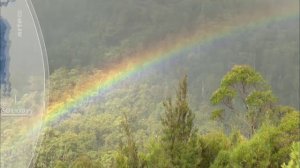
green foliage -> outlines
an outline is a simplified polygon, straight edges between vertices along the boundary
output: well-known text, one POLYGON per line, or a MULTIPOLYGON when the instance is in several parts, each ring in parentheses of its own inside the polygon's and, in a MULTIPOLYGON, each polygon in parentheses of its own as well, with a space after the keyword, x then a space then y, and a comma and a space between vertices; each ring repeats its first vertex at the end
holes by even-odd
POLYGON ((258 137, 256 138, 255 136, 255 138, 247 143, 243 143, 243 144, 237 146, 233 151, 231 155, 231 163, 232 167, 248 168, 259 167, 267 167, 270 163, 269 159, 270 161, 271 154, 270 145, 263 139, 258 137))
POLYGON ((215 120, 220 119, 221 119, 224 114, 222 113, 224 113, 224 109, 218 109, 214 111, 213 111, 211 115, 211 119, 215 120))
MULTIPOLYGON (((225 22, 232 23, 229 29, 233 28, 235 23, 239 23, 239 16, 264 16, 266 9, 276 13, 281 11, 290 12, 286 5, 298 4, 298 0, 287 0, 283 1, 273 0, 253 0, 249 1, 225 0, 154 0, 150 1, 130 0, 115 0, 111 1, 103 0, 66 0, 62 1, 56 0, 32 0, 37 12, 45 38, 49 59, 49 65, 52 72, 62 67, 72 68, 79 67, 92 67, 102 70, 137 53, 150 51, 152 47, 165 42, 173 43, 174 38, 179 36, 179 40, 195 31, 200 30, 208 25, 217 25, 225 22)), ((232 64, 249 64, 259 71, 272 86, 274 93, 279 97, 282 104, 297 107, 299 102, 297 92, 299 85, 298 65, 299 43, 298 20, 289 18, 283 24, 283 20, 276 20, 248 27, 246 23, 241 31, 230 33, 225 39, 225 43, 217 41, 208 46, 209 50, 198 47, 190 52, 186 51, 181 55, 182 59, 177 62, 168 62, 162 66, 163 70, 159 68, 155 70, 154 75, 147 76, 157 83, 163 80, 168 81, 174 81, 178 76, 178 71, 190 72, 190 89, 194 94, 191 100, 199 103, 206 102, 208 97, 217 87, 217 81, 232 64)), ((211 34, 210 29, 203 34, 211 34)), ((158 46, 164 48, 164 44, 158 46)))
MULTIPOLYGON (((252 68, 246 65, 237 65, 232 68, 232 70, 225 75, 221 81, 220 88, 216 90, 213 94, 211 98, 211 103, 214 105, 222 105, 228 109, 223 109, 223 113, 219 110, 212 113, 212 117, 214 118, 218 117, 223 119, 224 125, 225 127, 229 125, 228 123, 238 121, 242 121, 241 125, 239 125, 240 130, 248 137, 252 136, 255 132, 262 124, 269 115, 278 115, 274 113, 270 114, 267 114, 273 111, 276 99, 273 95, 272 91, 268 90, 269 87, 266 83, 262 76, 252 68)), ((232 128, 226 128, 229 129, 234 129, 232 128)))
MULTIPOLYGON (((199 167, 208 167, 214 162, 215 167, 232 167, 233 159, 243 161, 239 154, 244 154, 242 150, 248 150, 247 159, 251 167, 251 160, 265 166, 268 162, 270 168, 280 167, 282 163, 288 163, 291 143, 299 140, 296 110, 288 106, 298 107, 299 101, 299 27, 297 18, 285 18, 279 22, 274 21, 249 27, 245 25, 242 30, 233 32, 223 40, 212 40, 210 44, 200 45, 183 52, 175 59, 166 59, 161 66, 147 67, 147 75, 136 74, 139 81, 131 81, 122 83, 103 97, 95 100, 90 104, 88 100, 78 109, 61 117, 43 133, 43 142, 37 150, 36 168, 66 167, 78 160, 83 153, 98 166, 106 167, 115 166, 115 159, 118 154, 125 166, 135 164, 135 152, 137 147, 141 166, 146 161, 148 167, 164 168, 169 166, 169 154, 165 152, 166 145, 162 142, 164 130, 159 121, 163 109, 161 102, 166 95, 173 92, 173 86, 177 81, 178 73, 189 72, 190 109, 195 113, 182 122, 187 126, 180 127, 186 143, 180 143, 178 149, 172 149, 184 166, 191 167, 200 162, 199 167), (130 128, 135 139, 135 147, 123 144, 122 150, 118 148, 120 140, 126 142, 126 135, 119 130, 124 110, 132 119, 130 128), (218 81, 232 64, 251 64, 253 68, 244 65, 236 66, 226 74, 218 87, 218 81), (211 104, 218 106, 211 116, 215 121, 209 121, 208 113, 213 110, 207 101, 212 92, 211 104), (249 146, 256 150, 262 148, 258 155, 270 157, 268 161, 257 158, 249 146), (224 135, 217 135, 215 125, 224 123, 224 135), (261 133, 263 122, 277 128, 262 128, 274 133, 261 133), (190 130, 195 125, 201 134, 194 129, 192 138, 186 138, 190 130), (258 139, 262 139, 262 143, 271 148, 271 156, 267 148, 260 144, 258 139), (289 105, 284 107, 275 105, 277 103, 289 105), (278 103, 273 93, 280 98, 278 103), (272 85, 272 92, 270 86, 266 85, 266 81, 272 85)), ((241 21, 235 16, 258 16, 270 12, 290 12, 286 5, 294 4, 298 5, 298 0, 186 0, 62 0, 32 0, 39 18, 47 46, 51 74, 50 79, 49 104, 66 101, 81 89, 80 84, 85 83, 94 70, 105 76, 104 71, 108 66, 116 67, 120 61, 129 59, 133 55, 142 56, 157 45, 163 49, 165 45, 190 35, 208 25, 222 25, 222 23, 230 23, 229 30, 241 21)), ((1 120, 1 157, 12 161, 21 160, 19 156, 12 155, 11 151, 16 151, 13 138, 21 139, 21 135, 26 132, 23 122, 12 119, 1 120), (7 125, 15 125, 15 129, 8 129, 7 125)), ((22 103, 31 105, 29 99, 38 98, 35 94, 29 94, 22 98, 22 103)), ((215 33, 212 28, 203 34, 215 33)), ((30 148, 32 144, 30 139, 27 144, 30 148)), ((169 107, 178 106, 172 102, 169 107)), ((28 151, 19 148, 18 151, 28 151)), ((187 107, 184 111, 189 114, 187 107)), ((180 109, 186 105, 179 105, 180 109)))
POLYGON ((287 165, 286 163, 285 165, 285 162, 282 166, 282 168, 296 168, 300 167, 300 142, 296 142, 298 143, 293 143, 292 148, 292 150, 290 154, 290 160, 287 165))
POLYGON ((119 153, 117 156, 116 161, 117 165, 116 166, 120 168, 139 168, 140 166, 140 160, 138 154, 138 150, 136 146, 136 142, 135 142, 133 137, 132 132, 129 125, 127 116, 124 112, 124 121, 122 121, 122 129, 124 130, 126 138, 127 143, 123 146, 121 143, 119 153))
POLYGON ((210 133, 206 135, 204 135, 200 137, 200 141, 202 149, 201 153, 202 159, 200 164, 199 167, 209 167, 214 161, 216 157, 220 151, 229 149, 231 145, 230 142, 229 138, 227 136, 220 132, 216 132, 214 133, 210 133))
POLYGON ((67 164, 59 160, 60 161, 57 161, 54 167, 55 168, 67 168, 68 167, 67 164))
POLYGON ((246 101, 248 105, 254 108, 258 108, 262 107, 266 105, 270 105, 276 102, 276 99, 273 94, 271 90, 267 90, 269 91, 260 91, 262 92, 256 91, 253 92, 247 97, 246 101))
MULTIPOLYGON (((163 168, 176 167, 180 168, 209 167, 216 168, 223 167, 232 168, 257 167, 278 168, 285 163, 289 164, 292 144, 299 141, 299 112, 293 108, 285 106, 273 106, 276 99, 268 88, 253 89, 244 100, 248 106, 249 111, 248 115, 243 116, 243 111, 234 111, 248 120, 253 111, 265 114, 260 117, 254 117, 254 121, 261 123, 251 137, 245 136, 243 130, 234 129, 230 132, 222 132, 213 128, 197 131, 196 126, 205 127, 210 116, 205 116, 205 111, 211 111, 211 107, 201 104, 196 114, 192 111, 188 100, 195 93, 188 95, 186 76, 180 83, 176 96, 176 100, 167 99, 161 107, 162 90, 149 84, 138 85, 123 83, 127 87, 116 88, 103 99, 99 99, 95 105, 88 105, 63 117, 54 125, 49 125, 44 134, 42 145, 37 149, 38 155, 36 160, 35 167, 40 168, 57 167, 61 168, 74 167, 81 167, 104 168, 108 167, 117 168, 121 167, 128 168, 136 167, 163 168)), ((217 122, 228 119, 225 114, 231 111, 225 108, 214 111, 213 115, 217 122)), ((74 85, 65 84, 66 96, 75 89, 80 87, 75 79, 74 85)), ((234 107, 239 108, 236 102, 240 95, 239 90, 235 90, 236 94, 232 100, 234 107)), ((231 125, 239 125, 239 119, 233 117, 231 125)), ((55 80, 58 81, 64 76, 59 74, 55 80)))
POLYGON ((169 161, 167 156, 165 153, 165 149, 164 151, 163 144, 158 140, 160 139, 153 139, 148 143, 146 149, 147 147, 147 152, 145 157, 146 163, 149 168, 165 168, 169 167, 169 161))
POLYGON ((236 131, 232 133, 229 138, 230 138, 230 142, 232 146, 233 147, 234 147, 246 141, 246 138, 239 132, 241 131, 236 131))
POLYGON ((230 159, 230 151, 223 150, 219 152, 217 156, 217 157, 213 163, 214 164, 211 164, 210 168, 232 168, 232 166, 230 164, 231 160, 230 159))
POLYGON ((177 92, 177 99, 174 105, 171 99, 164 101, 165 113, 161 120, 162 120, 163 129, 162 142, 165 153, 168 157, 169 161, 168 162, 170 167, 192 167, 196 166, 199 162, 200 158, 200 151, 199 146, 195 137, 195 131, 193 127, 194 114, 189 107, 187 97, 187 76, 185 76, 183 80, 180 82, 178 91, 177 92))
POLYGON ((214 92, 211 98, 211 101, 213 105, 217 105, 218 104, 223 103, 229 106, 230 108, 230 104, 232 100, 236 95, 236 93, 233 89, 226 87, 222 87, 220 88, 214 92))
POLYGON ((94 168, 93 161, 87 156, 79 156, 74 162, 71 167, 74 168, 94 168))
POLYGON ((288 161, 289 150, 294 142, 299 141, 299 123, 300 121, 299 116, 299 112, 292 112, 294 113, 287 114, 282 120, 278 127, 264 125, 254 136, 254 137, 249 140, 245 140, 240 142, 239 144, 232 148, 219 153, 215 161, 212 165, 212 167, 225 167, 250 168, 259 167, 278 168, 284 163, 288 161))
POLYGON ((264 87, 265 82, 262 76, 258 73, 251 67, 246 65, 235 65, 230 72, 225 75, 221 83, 221 86, 225 88, 232 87, 234 88, 239 86, 236 85, 242 85, 242 89, 244 89, 240 92, 247 92, 248 86, 258 85, 256 86, 263 84, 264 87))
POLYGON ((271 141, 273 148, 271 162, 272 167, 279 167, 284 163, 288 162, 290 150, 293 143, 294 142, 298 142, 300 139, 300 135, 299 131, 300 127, 299 122, 300 124, 300 115, 299 111, 294 111, 289 113, 284 117, 283 117, 277 129, 277 130, 270 139, 273 141, 271 141))

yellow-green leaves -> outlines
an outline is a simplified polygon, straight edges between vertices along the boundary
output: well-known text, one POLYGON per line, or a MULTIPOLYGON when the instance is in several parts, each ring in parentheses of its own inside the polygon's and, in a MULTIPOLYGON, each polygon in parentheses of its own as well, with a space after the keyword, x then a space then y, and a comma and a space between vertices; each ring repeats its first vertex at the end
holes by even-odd
POLYGON ((216 120, 222 118, 223 112, 224 114, 224 109, 216 109, 218 110, 214 110, 212 113, 211 118, 212 120, 216 120))
POLYGON ((293 143, 292 148, 291 155, 290 153, 290 158, 291 158, 287 165, 285 164, 282 165, 282 168, 299 168, 300 166, 300 142, 296 142, 298 143, 293 143))
POLYGON ((237 128, 247 136, 249 137, 253 135, 254 133, 261 125, 266 119, 266 114, 273 110, 273 106, 276 102, 276 99, 269 87, 266 83, 262 76, 252 68, 246 65, 235 65, 230 72, 227 73, 222 80, 220 86, 212 95, 210 100, 213 105, 223 105, 225 108, 222 110, 217 110, 212 112, 212 119, 220 119, 221 117, 225 128, 226 129, 231 131, 233 128, 237 128))
POLYGON ((221 83, 221 86, 224 87, 235 87, 233 86, 239 84, 246 85, 256 85, 265 83, 265 82, 262 76, 258 73, 251 67, 247 65, 235 65, 230 72, 227 73, 224 77, 221 83))
POLYGON ((271 90, 266 90, 268 91, 254 91, 248 95, 246 99, 246 103, 250 106, 257 107, 259 108, 264 106, 269 105, 276 102, 277 100, 277 99, 273 94, 271 90))
POLYGON ((213 105, 216 105, 222 103, 227 103, 231 101, 232 101, 232 100, 236 95, 236 91, 233 90, 233 89, 226 87, 222 87, 218 89, 217 89, 213 94, 211 98, 211 101, 213 105))

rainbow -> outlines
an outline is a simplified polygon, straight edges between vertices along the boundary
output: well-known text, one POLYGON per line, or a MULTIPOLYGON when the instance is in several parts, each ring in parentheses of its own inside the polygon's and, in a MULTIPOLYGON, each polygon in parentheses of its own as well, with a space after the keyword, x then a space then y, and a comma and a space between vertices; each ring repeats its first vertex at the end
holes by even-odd
POLYGON ((283 21, 290 18, 299 16, 299 12, 298 5, 290 5, 284 10, 264 11, 258 12, 251 16, 241 16, 233 18, 228 21, 214 22, 208 23, 203 26, 199 26, 199 29, 187 35, 180 35, 173 39, 159 43, 153 48, 138 53, 130 57, 131 58, 123 62, 116 67, 114 67, 107 71, 104 77, 102 73, 93 75, 81 86, 82 88, 71 97, 65 101, 54 103, 48 107, 44 122, 48 123, 57 119, 61 116, 79 107, 83 102, 96 96, 115 85, 121 81, 131 76, 132 76, 146 68, 164 61, 185 50, 193 48, 202 44, 208 44, 216 40, 221 39, 232 34, 237 31, 253 27, 259 27, 267 24, 273 22, 283 21))
POLYGON ((299 18, 299 13, 298 2, 294 3, 276 7, 271 10, 264 10, 252 12, 251 15, 247 14, 230 18, 230 20, 218 21, 211 21, 199 26, 193 31, 187 34, 181 34, 158 43, 152 47, 136 53, 132 55, 116 66, 109 68, 103 72, 97 72, 89 76, 81 85, 76 88, 76 92, 67 98, 53 103, 48 106, 47 109, 41 109, 47 112, 42 116, 35 116, 21 123, 28 126, 25 131, 23 136, 12 140, 14 147, 17 147, 26 144, 32 137, 40 132, 43 125, 51 124, 52 123, 66 114, 70 113, 83 105, 86 101, 94 98, 115 86, 122 81, 148 68, 170 59, 187 50, 192 49, 201 45, 210 44, 215 41, 223 39, 232 35, 237 32, 242 32, 251 28, 255 28, 263 26, 273 22, 279 22, 294 18, 299 18))
POLYGON ((49 105, 44 116, 37 116, 33 117, 26 122, 25 123, 31 124, 31 129, 21 138, 19 137, 17 145, 21 145, 22 142, 26 142, 31 136, 36 134, 41 131, 42 125, 50 124, 63 116, 82 106, 86 101, 92 99, 108 90, 112 88, 122 81, 148 68, 170 59, 182 52, 202 45, 209 44, 215 41, 223 39, 232 35, 236 32, 242 32, 251 28, 255 28, 263 26, 273 22, 279 22, 294 18, 299 18, 299 13, 298 4, 289 4, 285 6, 281 6, 269 11, 264 10, 251 13, 251 15, 247 14, 230 18, 230 20, 218 21, 212 21, 200 26, 194 31, 187 34, 182 34, 158 43, 154 46, 148 49, 138 52, 116 66, 109 68, 105 71, 92 74, 81 85, 76 88, 76 92, 64 100, 60 100, 49 105))

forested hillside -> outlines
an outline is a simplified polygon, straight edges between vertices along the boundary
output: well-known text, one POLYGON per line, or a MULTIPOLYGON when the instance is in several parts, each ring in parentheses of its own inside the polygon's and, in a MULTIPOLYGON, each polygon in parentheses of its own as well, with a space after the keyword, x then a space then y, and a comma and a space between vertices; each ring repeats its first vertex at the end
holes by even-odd
MULTIPOLYGON (((219 0, 214 1, 206 0, 186 0, 182 1, 166 0, 143 1, 137 0, 117 0, 107 1, 103 0, 85 1, 80 0, 50 1, 33 0, 40 20, 49 56, 49 64, 51 72, 63 67, 69 68, 86 67, 94 68, 103 70, 110 66, 114 65, 136 53, 142 52, 161 42, 170 42, 179 35, 186 34, 202 28, 203 26, 217 24, 221 22, 232 21, 234 25, 237 16, 249 16, 257 14, 264 15, 272 11, 282 11, 287 14, 290 10, 284 6, 297 6, 298 2, 294 0, 261 0, 243 1, 231 0, 227 1, 219 0)), ((208 98, 200 99, 200 94, 207 98, 217 85, 217 81, 233 64, 250 64, 263 74, 273 87, 275 93, 279 96, 282 103, 297 106, 299 101, 295 90, 299 90, 298 59, 299 34, 297 16, 277 21, 269 21, 258 26, 242 27, 230 36, 225 36, 222 40, 218 40, 209 45, 201 45, 181 54, 180 58, 164 62, 157 71, 162 72, 160 76, 151 81, 163 79, 174 80, 174 77, 178 78, 182 72, 191 75, 192 90, 203 83, 204 93, 196 94, 198 102, 208 98)))
MULTIPOLYGON (((31 166, 38 168, 163 168, 293 168, 299 166, 299 48, 299 1, 292 0, 140 0, 32 0, 40 22, 47 47, 50 71, 48 111, 45 115, 44 129, 31 166), (96 83, 103 87, 96 95, 75 101, 96 83), (69 105, 73 107, 61 112, 52 109, 69 105), (139 67, 123 74, 127 66, 139 67), (52 118, 53 111, 61 114, 52 118), (158 59, 144 61, 152 56, 158 59)), ((18 136, 8 131, 6 136, 18 136)))
POLYGON ((202 104, 202 109, 196 110, 191 108, 189 101, 193 94, 188 91, 188 77, 183 78, 177 88, 176 96, 164 99, 157 97, 160 93, 149 92, 150 89, 159 91, 159 87, 154 88, 149 85, 130 85, 122 89, 115 90, 104 98, 100 99, 97 104, 82 108, 66 116, 45 131, 43 142, 37 151, 38 155, 35 163, 35 167, 121 167, 211 167, 289 167, 299 167, 299 150, 299 112, 291 107, 278 105, 278 100, 262 76, 251 67, 243 65, 244 66, 234 66, 223 78, 219 88, 211 95, 210 102, 217 107, 207 107, 202 104))

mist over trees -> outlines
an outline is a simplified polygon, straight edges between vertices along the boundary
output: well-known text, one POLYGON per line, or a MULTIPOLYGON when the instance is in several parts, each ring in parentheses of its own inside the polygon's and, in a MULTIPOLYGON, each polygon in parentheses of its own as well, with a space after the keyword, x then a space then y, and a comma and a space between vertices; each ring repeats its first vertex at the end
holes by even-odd
MULTIPOLYGON (((43 139, 37 149, 32 167, 41 168, 104 168, 108 167, 125 168, 224 168, 282 168, 299 167, 299 16, 293 16, 278 21, 272 20, 253 26, 243 27, 221 38, 197 45, 178 53, 173 57, 160 62, 123 80, 93 101, 63 115, 55 122, 47 124, 42 134, 43 139)), ((289 4, 300 4, 295 0, 177 0, 56 0, 32 0, 42 28, 48 52, 50 71, 49 84, 49 106, 58 103, 63 103, 75 95, 92 75, 99 77, 104 76, 107 69, 118 65, 135 54, 149 49, 157 43, 170 42, 178 36, 188 34, 201 28, 202 25, 217 25, 221 22, 230 20, 240 15, 253 15, 259 11, 263 13, 279 10, 286 11, 285 6, 289 4)), ((7 137, 15 133, 7 132, 7 137)))
MULTIPOLYGON (((176 167, 180 168, 185 167, 189 168, 198 167, 260 167, 265 168, 294 166, 299 167, 298 154, 296 150, 299 142, 299 112, 293 108, 279 105, 267 109, 262 106, 269 103, 269 95, 273 95, 271 90, 259 92, 253 89, 247 98, 250 107, 235 113, 240 116, 246 121, 253 116, 253 107, 259 107, 256 115, 261 117, 255 120, 261 123, 255 127, 255 131, 247 127, 239 127, 240 118, 225 118, 225 122, 237 123, 235 129, 228 130, 227 126, 219 125, 211 119, 205 122, 197 123, 197 115, 206 111, 195 111, 190 108, 188 85, 188 78, 184 77, 180 82, 177 88, 176 99, 168 98, 156 105, 165 108, 159 109, 160 113, 155 113, 155 105, 151 106, 153 110, 151 114, 142 113, 143 105, 147 105, 142 93, 141 98, 137 100, 136 107, 130 108, 123 106, 115 109, 121 102, 129 102, 129 97, 122 98, 122 89, 118 91, 104 103, 99 103, 83 109, 83 113, 79 111, 70 115, 59 124, 46 130, 44 134, 45 139, 37 151, 38 155, 34 167, 118 167, 134 167, 138 168, 147 167, 176 167), (203 132, 206 124, 211 124, 208 131, 203 132), (254 104, 252 101, 253 96, 258 96, 254 104)), ((229 75, 239 76, 235 79, 243 81, 253 82, 253 76, 244 74, 250 71, 260 81, 264 81, 261 75, 250 67, 244 65, 235 67, 223 77, 227 79, 229 75)), ((216 115, 214 111, 208 111, 209 115, 215 120, 216 115)), ((223 115, 230 115, 231 111, 223 111, 223 115)), ((140 93, 144 92, 147 87, 139 88, 140 93)), ((219 90, 211 95, 213 100, 219 90)))
MULTIPOLYGON (((110 1, 102 0, 87 1, 79 0, 68 0, 62 1, 54 0, 33 0, 40 21, 48 51, 50 69, 52 73, 57 69, 64 67, 68 68, 87 67, 99 69, 104 69, 125 60, 133 54, 150 48, 157 43, 175 37, 179 34, 186 34, 194 31, 203 25, 212 24, 228 20, 240 15, 254 15, 258 12, 277 10, 285 10, 284 6, 291 4, 298 4, 297 0, 264 0, 242 1, 231 0, 227 1, 219 0, 215 1, 205 0, 185 0, 181 1, 165 0, 142 1, 138 0, 114 0, 110 1)), ((248 64, 263 74, 282 103, 294 106, 298 106, 299 99, 295 92, 299 90, 299 61, 298 57, 299 35, 297 17, 292 17, 279 22, 269 22, 261 25, 256 28, 247 27, 209 45, 201 45, 183 53, 178 58, 162 63, 160 68, 156 68, 160 75, 151 81, 169 78, 174 81, 174 78, 178 78, 184 73, 191 77, 191 91, 200 84, 204 91, 196 95, 196 100, 207 101, 210 94, 217 87, 218 79, 235 64, 248 64)))

